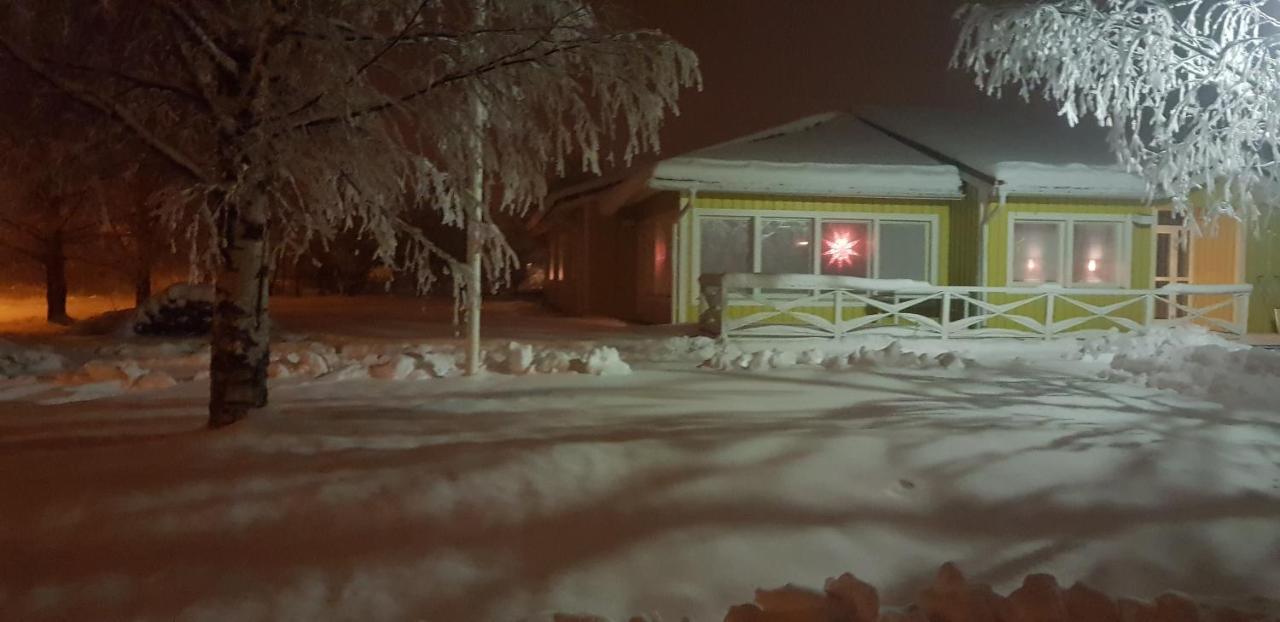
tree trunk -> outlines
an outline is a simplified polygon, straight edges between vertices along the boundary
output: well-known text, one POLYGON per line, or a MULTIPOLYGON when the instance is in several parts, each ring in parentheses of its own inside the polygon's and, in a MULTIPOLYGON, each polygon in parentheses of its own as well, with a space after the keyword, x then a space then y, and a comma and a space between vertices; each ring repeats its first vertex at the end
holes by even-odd
POLYGON ((155 240, 152 234, 152 226, 145 213, 138 215, 135 219, 133 235, 137 251, 134 275, 135 306, 142 306, 152 295, 152 276, 155 252, 155 240))
POLYGON ((65 251, 61 232, 56 232, 49 242, 49 246, 46 250, 44 265, 45 269, 47 314, 47 322, 68 325, 71 321, 67 313, 68 284, 67 284, 65 251))
POLYGON ((135 305, 140 307, 151 297, 152 291, 152 261, 149 251, 144 249, 140 251, 134 275, 135 305))
POLYGON ((211 386, 208 427, 217 428, 232 424, 244 418, 250 410, 267 404, 267 369, 269 358, 268 290, 270 268, 267 256, 267 196, 264 190, 245 198, 237 205, 228 206, 221 266, 216 275, 212 333, 211 386))

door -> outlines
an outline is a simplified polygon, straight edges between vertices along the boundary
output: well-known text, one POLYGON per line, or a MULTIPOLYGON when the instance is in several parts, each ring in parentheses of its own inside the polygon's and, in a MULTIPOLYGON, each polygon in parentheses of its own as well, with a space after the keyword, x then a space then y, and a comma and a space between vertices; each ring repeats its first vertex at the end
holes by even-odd
MULTIPOLYGON (((1191 284, 1191 239, 1188 232, 1183 226, 1183 218, 1174 214, 1171 210, 1159 210, 1157 216, 1156 238, 1155 287, 1160 288, 1170 284, 1191 284)), ((1161 299, 1157 299, 1155 306, 1155 320, 1168 320, 1186 316, 1186 312, 1171 306, 1161 299)), ((1188 295, 1178 295, 1176 299, 1177 304, 1185 307, 1189 304, 1188 295)))

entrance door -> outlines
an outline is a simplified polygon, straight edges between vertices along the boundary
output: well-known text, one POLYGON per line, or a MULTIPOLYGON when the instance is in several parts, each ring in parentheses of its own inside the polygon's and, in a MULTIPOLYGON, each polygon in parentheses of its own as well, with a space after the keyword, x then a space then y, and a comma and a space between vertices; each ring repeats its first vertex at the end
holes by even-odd
MULTIPOLYGON (((1192 281, 1190 275, 1191 261, 1191 238, 1183 226, 1183 217, 1174 215, 1171 210, 1159 210, 1157 215, 1156 242, 1155 287, 1159 288, 1171 284, 1188 284, 1192 281)), ((1185 316, 1186 312, 1172 307, 1163 300, 1157 299, 1154 310, 1156 319, 1167 320, 1185 316)), ((1187 306, 1189 301, 1187 295, 1179 295, 1176 299, 1177 305, 1187 306)))

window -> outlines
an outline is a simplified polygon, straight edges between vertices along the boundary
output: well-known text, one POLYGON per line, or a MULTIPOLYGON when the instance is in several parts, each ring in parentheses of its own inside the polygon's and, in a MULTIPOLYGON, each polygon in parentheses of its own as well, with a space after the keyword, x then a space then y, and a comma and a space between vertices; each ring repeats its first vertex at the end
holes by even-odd
POLYGON ((762 218, 760 236, 761 263, 760 272, 768 274, 806 274, 812 272, 813 259, 812 258, 813 220, 806 218, 762 218))
POLYGON ((863 215, 859 218, 826 218, 818 214, 802 216, 789 212, 771 211, 742 216, 737 213, 710 213, 697 214, 699 275, 734 272, 773 274, 813 274, 931 281, 934 277, 936 220, 929 216, 888 215, 882 219, 875 215, 863 215))
POLYGON ((1014 222, 1013 229, 1014 244, 1012 279, 1015 284, 1039 284, 1049 282, 1060 282, 1062 224, 1054 222, 1014 222))
POLYGON ((870 277, 870 258, 872 250, 869 244, 870 222, 835 222, 827 221, 822 224, 822 249, 821 274, 828 275, 863 277, 870 277))
POLYGON ((1116 222, 1076 222, 1073 226, 1072 270, 1073 282, 1087 284, 1115 284, 1121 282, 1119 272, 1121 224, 1116 222))
POLYGON ((752 233, 752 220, 748 218, 704 217, 700 223, 700 258, 701 274, 712 274, 754 271, 752 233))
POLYGON ((879 254, 880 262, 879 277, 883 279, 908 279, 928 282, 931 244, 929 238, 930 228, 928 223, 914 222, 884 221, 880 223, 879 242, 879 254))
POLYGON ((1010 251, 1009 279, 1012 284, 1035 285, 1046 283, 1065 283, 1075 286, 1123 286, 1127 281, 1129 267, 1124 222, 1117 220, 1076 219, 1065 215, 1060 219, 1025 219, 1013 221, 1010 251))

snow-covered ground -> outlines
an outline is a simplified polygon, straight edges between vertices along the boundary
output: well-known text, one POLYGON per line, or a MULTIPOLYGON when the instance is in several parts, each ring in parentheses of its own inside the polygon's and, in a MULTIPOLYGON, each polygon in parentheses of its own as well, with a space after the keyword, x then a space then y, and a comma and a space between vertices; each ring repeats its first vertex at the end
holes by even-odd
POLYGON ((943 561, 955 560, 971 579, 1011 590, 1028 572, 1053 572, 1066 584, 1079 579, 1118 595, 1148 597, 1171 589, 1208 598, 1280 595, 1280 353, 1244 349, 1203 333, 1171 331, 1087 342, 896 342, 876 337, 840 344, 759 342, 728 348, 660 328, 632 329, 612 322, 560 319, 522 303, 491 305, 491 373, 473 380, 448 370, 457 355, 444 308, 382 298, 351 306, 338 299, 279 302, 280 352, 270 407, 243 424, 217 434, 203 431, 202 343, 54 336, 0 344, 0 361, 12 360, 0 384, 0 619, 292 620, 516 620, 550 611, 592 612, 620 619, 655 612, 665 620, 718 620, 760 586, 816 585, 849 569, 879 587, 884 603, 910 602, 943 561))

